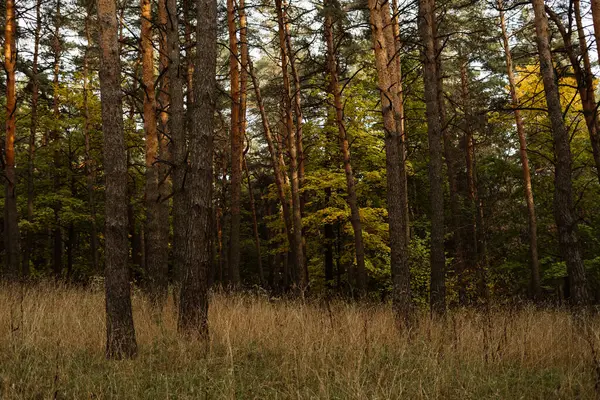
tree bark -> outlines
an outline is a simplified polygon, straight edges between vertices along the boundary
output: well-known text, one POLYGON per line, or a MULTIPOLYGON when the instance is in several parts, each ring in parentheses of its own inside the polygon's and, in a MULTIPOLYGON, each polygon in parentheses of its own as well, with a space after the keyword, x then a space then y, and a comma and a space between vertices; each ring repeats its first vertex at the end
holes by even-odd
POLYGON ((439 117, 438 90, 437 86, 438 80, 436 56, 435 34, 436 30, 435 4, 434 0, 419 0, 419 28, 423 50, 423 59, 426 111, 430 160, 429 161, 430 199, 431 211, 431 254, 430 258, 431 266, 430 301, 431 311, 438 314, 443 314, 446 308, 445 289, 444 217, 444 209, 442 163, 442 131, 439 117))
POLYGON ((146 218, 145 225, 145 245, 147 284, 146 289, 152 303, 160 308, 166 298, 166 285, 162 262, 161 227, 159 182, 160 176, 158 158, 159 143, 158 138, 156 112, 154 61, 154 53, 152 41, 152 4, 150 0, 141 0, 141 41, 142 63, 142 83, 144 91, 143 112, 145 139, 145 156, 146 172, 145 195, 146 218))
POLYGON ((177 0, 168 0, 166 5, 168 17, 167 30, 167 38, 168 57, 170 64, 168 72, 170 84, 170 108, 169 129, 171 133, 172 144, 173 168, 173 258, 174 281, 178 284, 185 264, 184 244, 186 239, 186 222, 187 218, 185 182, 186 178, 187 154, 186 131, 184 117, 183 82, 180 54, 180 50, 177 5, 177 0))
POLYGON ((532 0, 541 74, 543 79, 545 95, 548 108, 548 116, 550 120, 554 144, 555 162, 555 180, 554 209, 555 219, 558 230, 558 237, 560 252, 566 264, 569 276, 571 299, 574 305, 588 304, 589 300, 585 271, 581 255, 576 218, 573 205, 571 173, 572 159, 568 132, 563 117, 556 77, 553 66, 548 30, 548 23, 543 0, 532 0))
POLYGON ((598 122, 593 80, 593 76, 589 59, 587 55, 587 47, 583 30, 579 8, 579 2, 574 0, 575 14, 578 27, 579 41, 580 46, 584 46, 581 55, 576 49, 571 40, 571 32, 565 28, 559 16, 547 6, 545 8, 546 12, 556 25, 563 39, 564 47, 573 68, 578 90, 582 105, 584 117, 590 138, 594 160, 597 172, 597 176, 600 182, 600 138, 599 134, 600 126, 598 122), (582 70, 579 59, 579 55, 583 57, 585 69, 582 70))
MULTIPOLYGON (((329 10, 325 16, 325 40, 327 44, 327 65, 329 77, 329 91, 333 98, 333 104, 335 111, 335 118, 338 131, 338 139, 343 162, 346 179, 347 193, 348 194, 347 201, 351 211, 351 223, 353 228, 354 236, 355 253, 357 266, 355 279, 357 288, 361 295, 367 290, 367 278, 366 274, 364 246, 362 236, 362 228, 353 172, 351 161, 350 149, 345 124, 343 118, 343 111, 342 98, 339 86, 339 79, 337 69, 336 51, 334 43, 334 37, 333 30, 334 22, 332 16, 333 10, 329 10)), ((325 0, 325 7, 333 7, 330 1, 325 0)))
POLYGON ((247 182, 250 200, 250 203, 253 221, 253 230, 255 242, 257 253, 257 261, 259 276, 259 282, 261 286, 265 284, 265 279, 262 261, 261 248, 259 231, 258 226, 257 212, 256 207, 254 195, 252 190, 251 179, 247 163, 245 157, 243 161, 247 178, 247 182))
MULTIPOLYGON (((58 193, 62 185, 60 176, 61 168, 60 145, 61 141, 60 124, 61 119, 60 114, 60 100, 59 87, 60 69, 62 48, 60 38, 61 16, 61 0, 56 0, 55 18, 52 46, 54 54, 53 77, 53 114, 55 126, 52 132, 54 173, 54 190, 58 193)), ((61 205, 59 201, 53 206, 54 212, 53 247, 52 265, 55 278, 60 280, 62 273, 62 248, 63 244, 61 222, 60 217, 61 205)))
POLYGON ((178 330, 182 333, 208 338, 208 299, 207 276, 211 264, 210 253, 212 185, 213 133, 216 93, 217 24, 217 0, 197 0, 197 39, 194 87, 194 123, 189 142, 190 153, 188 211, 188 233, 185 250, 186 258, 186 268, 182 281, 178 330))
POLYGON ((397 121, 400 117, 398 92, 391 84, 390 80, 392 75, 388 69, 389 61, 385 30, 393 30, 392 24, 385 24, 382 20, 382 14, 389 13, 388 3, 380 0, 369 0, 369 6, 371 27, 378 81, 378 88, 381 94, 381 99, 385 139, 387 182, 387 200, 391 256, 391 265, 393 284, 393 307, 396 320, 399 326, 410 326, 414 318, 414 307, 411 294, 407 244, 406 237, 406 210, 398 199, 403 198, 402 189, 406 185, 403 183, 402 164, 403 159, 402 152, 401 135, 398 129, 397 121))
POLYGON ((243 139, 240 129, 241 127, 240 106, 240 76, 238 58, 239 57, 238 46, 236 16, 234 0, 227 0, 227 21, 229 36, 229 66, 230 80, 231 114, 230 136, 231 140, 231 219, 229 267, 229 283, 234 287, 240 285, 240 239, 241 205, 242 165, 243 139))
POLYGON ((304 254, 302 234, 302 217, 300 203, 300 187, 296 131, 294 127, 293 118, 292 98, 290 96, 290 84, 287 66, 288 62, 285 19, 282 4, 282 0, 276 0, 275 5, 277 14, 279 33, 279 42, 282 68, 283 82, 283 101, 285 116, 285 127, 287 131, 287 142, 290 162, 291 180, 292 209, 293 235, 294 239, 292 243, 293 249, 295 273, 296 273, 296 289, 302 297, 308 286, 308 278, 304 264, 304 254))
POLYGON ((5 34, 4 41, 4 65, 6 73, 6 137, 4 146, 5 156, 5 195, 4 218, 4 240, 6 256, 5 274, 8 279, 15 279, 19 276, 20 262, 20 237, 18 223, 16 188, 15 157, 16 115, 16 79, 15 75, 17 50, 16 49, 17 19, 14 0, 6 0, 5 34))
POLYGON ((171 161, 169 120, 170 102, 170 76, 169 72, 170 60, 168 56, 167 33, 168 14, 166 0, 158 0, 159 68, 160 84, 157 98, 159 115, 158 135, 159 151, 158 169, 159 177, 159 199, 158 197, 160 238, 159 245, 159 253, 160 257, 158 261, 161 281, 159 286, 160 290, 159 296, 164 303, 168 294, 168 288, 169 276, 168 272, 170 227, 169 214, 170 214, 169 203, 172 193, 170 170, 171 161))
POLYGON ((499 0, 498 7, 500 10, 500 19, 506 63, 512 106, 514 107, 514 114, 517 133, 519 140, 519 151, 522 168, 525 199, 527 205, 528 215, 529 248, 530 252, 531 284, 531 291, 534 299, 539 299, 541 292, 540 274, 537 241, 537 223, 531 179, 527 150, 526 136, 523 118, 519 109, 519 100, 516 90, 516 83, 513 68, 513 64, 508 35, 503 8, 503 1, 499 0))
POLYGON ((97 0, 100 52, 100 80, 102 115, 102 128, 104 135, 104 159, 106 194, 106 215, 105 246, 107 250, 105 258, 106 318, 107 335, 106 356, 113 359, 130 358, 136 355, 137 349, 132 313, 129 274, 127 263, 129 254, 127 232, 127 174, 126 153, 123 129, 121 79, 116 8, 115 0, 97 0))
MULTIPOLYGON (((34 47, 32 65, 32 75, 31 82, 32 86, 30 123, 30 132, 28 148, 27 197, 27 219, 29 223, 33 223, 34 201, 34 169, 35 165, 34 161, 36 146, 36 138, 38 123, 39 80, 38 71, 39 48, 40 40, 40 35, 42 26, 41 9, 41 0, 37 0, 35 8, 36 16, 36 22, 34 34, 34 47)), ((31 253, 33 246, 34 236, 30 227, 27 231, 26 242, 23 258, 22 275, 25 278, 29 277, 31 253)))
POLYGON ((88 9, 85 21, 86 47, 84 55, 83 66, 83 94, 84 122, 83 127, 85 143, 85 164, 86 180, 91 218, 90 229, 90 247, 93 272, 99 274, 98 228, 97 227, 96 205, 95 196, 95 182, 96 178, 94 161, 91 155, 90 118, 90 113, 88 101, 89 85, 89 54, 92 44, 90 30, 90 26, 91 10, 88 9))

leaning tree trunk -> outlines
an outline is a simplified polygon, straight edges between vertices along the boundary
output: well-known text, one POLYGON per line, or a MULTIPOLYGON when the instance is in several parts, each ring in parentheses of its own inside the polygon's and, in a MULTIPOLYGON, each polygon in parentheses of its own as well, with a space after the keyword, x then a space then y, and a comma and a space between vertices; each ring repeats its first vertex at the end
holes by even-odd
POLYGON ((532 0, 541 74, 543 79, 545 95, 548 108, 548 114, 551 124, 554 145, 555 161, 555 180, 554 209, 555 219, 558 230, 558 239, 561 254, 566 264, 570 280, 570 291, 573 304, 578 305, 588 304, 589 300, 585 271, 582 259, 577 228, 577 223, 573 205, 571 173, 572 159, 568 131, 564 122, 556 78, 553 65, 548 32, 549 28, 543 0, 532 0))
POLYGON ((429 167, 431 218, 431 269, 430 304, 432 312, 441 314, 445 312, 445 264, 444 241, 444 210, 442 162, 442 132, 439 113, 437 81, 438 83, 435 38, 435 0, 419 0, 419 28, 423 50, 425 96, 430 160, 429 167))
POLYGON ((16 93, 15 76, 17 51, 16 50, 16 33, 17 24, 14 0, 6 0, 6 7, 4 55, 4 66, 6 73, 6 120, 5 157, 5 195, 4 218, 4 237, 6 257, 5 274, 9 279, 15 279, 19 276, 20 260, 20 237, 18 225, 16 190, 15 155, 16 117, 16 93))
POLYGON ((389 13, 388 3, 380 0, 369 0, 369 9, 376 68, 378 77, 378 87, 381 94, 381 99, 385 139, 387 182, 387 201, 391 256, 391 266, 393 281, 393 308, 397 323, 401 326, 409 326, 414 318, 414 307, 411 294, 406 231, 405 208, 399 200, 403 196, 401 187, 407 187, 403 181, 402 164, 404 158, 402 154, 401 134, 398 130, 397 120, 400 118, 398 93, 391 83, 395 72, 389 70, 389 66, 394 66, 393 62, 389 63, 386 36, 385 30, 393 30, 392 24, 383 24, 382 13, 389 13))
POLYGON ((116 8, 115 0, 97 0, 100 52, 100 83, 102 114, 102 130, 104 134, 104 159, 106 194, 106 210, 111 210, 106 215, 105 244, 106 254, 105 258, 106 318, 107 337, 106 356, 113 359, 130 358, 136 354, 137 348, 132 312, 129 273, 127 265, 129 253, 127 231, 127 167, 126 152, 123 128, 121 79, 116 8))
POLYGON ((529 240, 531 275, 531 290, 534 298, 539 298, 541 294, 541 289, 539 263, 537 241, 537 221, 535 212, 535 208, 527 150, 526 136, 523 118, 519 109, 519 99, 516 90, 516 82, 513 69, 512 57, 510 48, 508 32, 507 32, 502 0, 497 4, 500 11, 500 22, 503 38, 503 43, 505 54, 508 80, 517 131, 520 146, 519 151, 522 167, 524 192, 528 213, 529 240))
POLYGON ((210 256, 212 186, 213 173, 212 164, 213 157, 214 115, 216 104, 217 15, 217 0, 197 0, 197 36, 194 87, 194 125, 189 137, 190 160, 188 179, 188 233, 185 250, 186 266, 182 280, 178 324, 178 329, 181 333, 194 335, 203 338, 208 338, 208 274, 211 264, 210 256))
MULTIPOLYGON (((362 235, 362 228, 353 171, 350 159, 350 150, 346 128, 343 118, 343 111, 342 98, 339 86, 339 81, 333 31, 333 24, 332 9, 325 17, 325 38, 327 45, 327 65, 330 82, 329 83, 329 91, 333 97, 333 104, 335 111, 335 118, 338 131, 338 139, 342 156, 346 178, 347 194, 348 194, 347 201, 351 211, 351 223, 353 228, 356 260, 357 266, 355 279, 358 291, 362 294, 366 291, 366 275, 364 245, 362 235)), ((331 2, 325 1, 325 7, 332 6, 331 2)))

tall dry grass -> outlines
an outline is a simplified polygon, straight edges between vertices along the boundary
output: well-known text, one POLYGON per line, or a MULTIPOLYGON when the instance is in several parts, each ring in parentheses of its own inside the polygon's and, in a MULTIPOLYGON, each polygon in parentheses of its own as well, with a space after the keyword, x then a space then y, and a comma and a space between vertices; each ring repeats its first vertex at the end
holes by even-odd
POLYGON ((176 331, 176 312, 171 302, 161 316, 155 315, 141 295, 134 295, 134 315, 140 354, 135 360, 115 362, 104 360, 104 300, 102 291, 40 285, 27 288, 22 298, 17 287, 0 287, 0 398, 5 399, 82 399, 86 398, 145 399, 254 399, 320 398, 325 399, 480 399, 489 398, 504 399, 597 398, 595 356, 598 345, 600 318, 593 317, 577 320, 564 311, 527 308, 516 311, 495 310, 488 314, 467 310, 454 311, 443 321, 432 321, 424 315, 413 332, 399 333, 395 328, 389 307, 350 304, 339 301, 329 304, 274 301, 258 296, 213 294, 210 311, 210 343, 191 342, 179 338, 176 331))

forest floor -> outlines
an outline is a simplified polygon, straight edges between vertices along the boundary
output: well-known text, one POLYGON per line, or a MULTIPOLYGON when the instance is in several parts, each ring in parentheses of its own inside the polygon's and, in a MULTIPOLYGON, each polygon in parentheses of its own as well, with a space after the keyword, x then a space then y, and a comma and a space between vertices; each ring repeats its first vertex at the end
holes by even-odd
POLYGON ((423 314, 419 326, 409 333, 396 331, 389 306, 352 304, 339 301, 326 305, 279 300, 273 301, 259 296, 214 294, 209 316, 211 336, 210 343, 192 342, 177 337, 175 307, 170 301, 160 319, 137 292, 134 297, 134 314, 139 350, 137 359, 126 361, 105 360, 104 298, 101 290, 58 288, 43 285, 27 288, 22 300, 16 288, 0 287, 0 399, 222 399, 432 399, 589 399, 600 398, 597 386, 600 370, 597 361, 600 344, 600 317, 588 318, 583 324, 563 310, 538 310, 528 307, 518 310, 494 310, 487 314, 468 310, 452 311, 445 321, 433 322, 423 314))

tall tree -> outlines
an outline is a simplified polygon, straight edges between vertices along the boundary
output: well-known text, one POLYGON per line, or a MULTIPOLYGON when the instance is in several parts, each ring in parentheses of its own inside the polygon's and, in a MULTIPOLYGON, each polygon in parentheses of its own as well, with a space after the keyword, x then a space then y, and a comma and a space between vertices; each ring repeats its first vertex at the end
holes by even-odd
POLYGON ((519 98, 516 91, 516 82, 513 69, 512 57, 509 40, 503 8, 503 1, 499 0, 498 5, 500 12, 500 25, 502 32, 503 45, 505 54, 507 73, 512 104, 519 143, 519 152, 523 177, 523 184, 528 213, 529 242, 531 274, 531 290, 534 298, 538 298, 541 294, 540 271, 538 254, 537 235, 537 224, 528 155, 527 150, 527 143, 524 122, 519 109, 519 98))
POLYGON ((573 206, 571 173, 572 163, 569 135, 564 121, 550 45, 548 21, 543 0, 532 0, 537 43, 541 74, 543 79, 545 95, 554 143, 555 167, 555 178, 554 209, 555 219, 558 230, 558 239, 561 254, 566 264, 569 276, 571 299, 575 305, 586 304, 589 300, 585 270, 582 260, 576 218, 573 206))
POLYGON ((141 38, 143 99, 143 114, 146 150, 145 154, 146 172, 145 197, 146 216, 144 237, 145 241, 145 252, 148 293, 155 305, 161 306, 166 296, 166 272, 161 261, 162 255, 160 217, 161 208, 160 203, 159 182, 160 176, 158 159, 159 152, 156 111, 154 60, 152 20, 153 22, 152 4, 151 0, 141 0, 141 38))
POLYGON ((208 334, 208 272, 212 263, 211 258, 210 240, 211 234, 213 159, 213 137, 216 88, 217 28, 217 0, 197 0, 196 55, 194 86, 194 108, 193 117, 195 122, 189 138, 190 163, 188 177, 188 216, 187 235, 185 252, 186 266, 181 285, 178 330, 183 333, 195 335, 206 338, 208 334))
POLYGON ((6 75, 6 136, 4 146, 5 199, 4 214, 4 239, 6 256, 5 273, 8 277, 14 279, 19 276, 20 262, 20 236, 18 224, 16 188, 15 155, 16 120, 16 59, 17 55, 16 44, 17 24, 14 0, 6 0, 5 34, 4 41, 4 60, 6 75))
POLYGON ((240 273, 239 269, 240 259, 240 239, 241 205, 242 168, 243 148, 243 138, 241 134, 241 108, 239 58, 235 5, 234 0, 227 0, 227 21, 229 36, 229 68, 230 80, 231 114, 230 136, 231 140, 231 220, 230 243, 229 272, 229 281, 231 285, 236 286, 240 284, 240 273))
POLYGON ((393 34, 393 25, 384 23, 385 15, 389 16, 390 12, 388 3, 380 0, 369 0, 369 7, 372 39, 375 55, 375 61, 378 79, 378 88, 380 93, 385 139, 387 182, 387 202, 389 225, 389 244, 391 252, 391 265, 393 284, 393 307, 398 325, 410 325, 414 317, 414 307, 411 293, 410 280, 410 271, 408 261, 408 246, 406 232, 406 209, 398 199, 403 199, 402 188, 407 186, 403 180, 406 175, 402 172, 403 166, 402 141, 397 122, 400 118, 398 91, 390 81, 398 75, 388 69, 395 64, 388 59, 388 52, 396 53, 389 49, 390 44, 394 49, 394 44, 385 39, 393 34))
POLYGON ((335 110, 335 119, 338 131, 338 139, 343 162, 346 179, 347 195, 348 193, 347 201, 351 211, 351 222, 354 233, 354 243, 357 268, 355 277, 358 290, 363 294, 366 289, 366 275, 364 245, 362 235, 362 227, 355 185, 354 175, 351 162, 350 148, 346 128, 344 121, 342 96, 340 91, 337 64, 336 50, 334 42, 334 24, 333 15, 336 10, 334 2, 325 0, 325 23, 324 30, 327 47, 327 66, 329 78, 329 92, 333 99, 333 106, 335 110))
POLYGON ((304 254, 302 234, 302 219, 300 195, 300 188, 299 165, 297 147, 298 143, 296 138, 297 132, 294 126, 293 116, 294 114, 291 95, 291 89, 288 71, 288 50, 286 20, 284 14, 283 4, 281 0, 276 0, 275 3, 278 23, 279 45, 281 61, 283 85, 283 107, 285 116, 284 121, 284 126, 286 130, 287 144, 289 155, 291 178, 292 216, 293 226, 293 235, 294 239, 291 244, 293 248, 295 274, 297 289, 302 296, 308 285, 308 279, 304 264, 304 254))
POLYGON ((100 53, 100 84, 102 111, 102 129, 104 136, 104 159, 106 194, 106 210, 110 210, 105 216, 105 247, 111 250, 106 252, 105 260, 106 320, 107 335, 106 356, 113 359, 130 358, 136 355, 137 349, 131 303, 131 293, 127 263, 129 253, 127 231, 127 164, 123 128, 123 120, 120 61, 118 37, 118 25, 115 0, 97 0, 100 53))
POLYGON ((173 253, 174 275, 178 283, 185 264, 184 244, 186 239, 186 221, 187 217, 185 184, 187 160, 187 149, 184 111, 183 76, 184 72, 181 66, 177 5, 177 0, 167 0, 167 13, 168 17, 167 30, 167 38, 168 57, 170 64, 168 72, 170 84, 169 128, 171 135, 172 146, 173 182, 173 253))
MULTIPOLYGON (((37 0, 35 8, 36 17, 35 19, 33 59, 32 59, 31 96, 30 133, 28 147, 27 194, 27 219, 29 223, 33 223, 34 205, 34 172, 35 162, 34 162, 36 146, 36 137, 38 125, 39 78, 38 73, 40 37, 42 26, 41 0, 37 0)), ((23 257, 23 262, 22 273, 25 278, 29 275, 30 263, 34 237, 32 230, 28 228, 27 232, 26 241, 23 257)))
POLYGON ((435 4, 434 0, 419 0, 419 29, 423 51, 423 61, 426 111, 429 147, 429 173, 431 216, 431 265, 430 304, 432 312, 441 313, 445 312, 445 264, 444 241, 444 209, 442 165, 443 161, 442 152, 442 131, 439 116, 438 91, 437 86, 438 81, 435 38, 436 29, 435 4))

